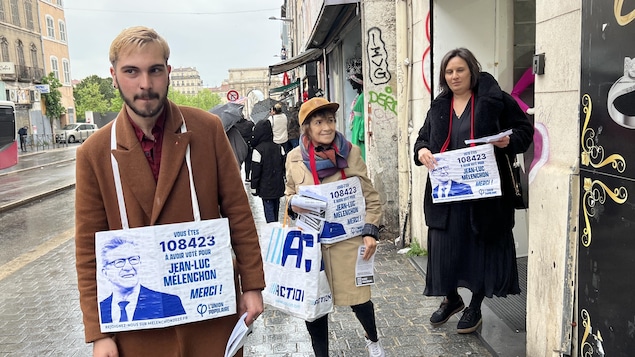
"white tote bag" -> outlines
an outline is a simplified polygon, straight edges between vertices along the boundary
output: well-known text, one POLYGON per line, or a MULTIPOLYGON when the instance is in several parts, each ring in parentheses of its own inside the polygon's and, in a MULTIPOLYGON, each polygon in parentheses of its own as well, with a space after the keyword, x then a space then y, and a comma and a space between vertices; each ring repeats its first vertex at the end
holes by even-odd
POLYGON ((312 321, 333 311, 333 301, 331 292, 322 262, 321 246, 318 242, 317 232, 303 231, 296 227, 291 227, 276 222, 265 225, 261 230, 261 243, 263 248, 263 254, 266 289, 262 292, 264 303, 288 314, 308 321, 312 321))

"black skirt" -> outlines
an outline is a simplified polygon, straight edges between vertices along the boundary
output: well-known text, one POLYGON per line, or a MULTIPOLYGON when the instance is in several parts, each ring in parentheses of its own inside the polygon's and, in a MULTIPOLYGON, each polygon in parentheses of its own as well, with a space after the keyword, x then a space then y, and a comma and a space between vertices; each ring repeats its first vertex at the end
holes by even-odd
POLYGON ((514 239, 511 230, 502 237, 495 239, 490 239, 486 242, 477 239, 470 228, 470 210, 471 204, 467 202, 455 202, 450 204, 447 230, 429 229, 427 246, 428 252, 425 295, 430 296, 445 296, 450 292, 455 291, 457 287, 466 287, 474 293, 483 292, 487 297, 498 296, 503 297, 509 294, 520 294, 514 239))

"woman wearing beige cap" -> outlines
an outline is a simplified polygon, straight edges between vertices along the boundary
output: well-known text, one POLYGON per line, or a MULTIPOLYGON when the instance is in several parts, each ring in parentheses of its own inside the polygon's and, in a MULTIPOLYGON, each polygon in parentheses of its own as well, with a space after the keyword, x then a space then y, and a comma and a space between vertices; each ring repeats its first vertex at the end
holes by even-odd
MULTIPOLYGON (((316 185, 344 180, 353 177, 359 177, 365 202, 365 222, 361 235, 331 244, 322 244, 322 249, 325 271, 328 278, 335 305, 350 306, 366 332, 366 343, 370 357, 386 356, 378 338, 370 286, 355 286, 355 269, 359 246, 365 246, 364 259, 369 260, 376 251, 379 227, 382 213, 378 194, 367 175, 367 169, 358 146, 353 145, 337 130, 335 114, 340 104, 330 102, 323 98, 315 97, 302 104, 299 113, 299 122, 301 126, 300 145, 288 153, 286 164, 286 185, 285 194, 290 203, 291 208, 296 214, 305 212, 302 208, 293 205, 293 197, 302 185, 316 185)), ((328 356, 328 314, 312 322, 306 322, 316 357, 328 356)))

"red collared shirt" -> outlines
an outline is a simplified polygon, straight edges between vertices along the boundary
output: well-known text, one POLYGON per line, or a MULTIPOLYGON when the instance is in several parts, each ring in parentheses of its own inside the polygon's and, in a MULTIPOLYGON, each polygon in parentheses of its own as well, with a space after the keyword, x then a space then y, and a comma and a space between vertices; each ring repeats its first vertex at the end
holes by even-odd
POLYGON ((136 125, 128 115, 128 119, 134 128, 135 134, 140 143, 151 169, 156 183, 159 174, 162 150, 162 145, 164 128, 166 115, 165 116, 165 109, 159 116, 152 130, 152 134, 154 137, 154 141, 145 135, 138 125, 136 125))

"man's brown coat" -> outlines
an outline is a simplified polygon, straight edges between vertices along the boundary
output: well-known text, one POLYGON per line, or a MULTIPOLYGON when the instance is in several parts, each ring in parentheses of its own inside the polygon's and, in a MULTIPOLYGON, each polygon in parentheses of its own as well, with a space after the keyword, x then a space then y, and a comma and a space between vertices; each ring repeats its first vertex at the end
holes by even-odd
MULTIPOLYGON (((188 170, 185 161, 186 147, 190 146, 193 176, 202 219, 229 218, 232 246, 235 253, 235 271, 240 277, 240 288, 244 291, 264 289, 264 277, 257 233, 248 201, 237 164, 219 118, 199 109, 178 106, 170 102, 165 106, 166 114, 160 171, 157 183, 154 179, 146 157, 123 108, 116 120, 117 149, 112 152, 118 163, 130 228, 193 221, 188 170), (180 133, 182 118, 186 120, 187 132, 180 133)), ((87 342, 114 335, 100 333, 96 283, 95 232, 122 229, 110 158, 111 122, 93 135, 77 150, 76 189, 76 264, 81 305, 87 342)), ((166 328, 116 333, 114 337, 121 356, 222 356, 229 336, 239 316, 232 316, 166 328)))

